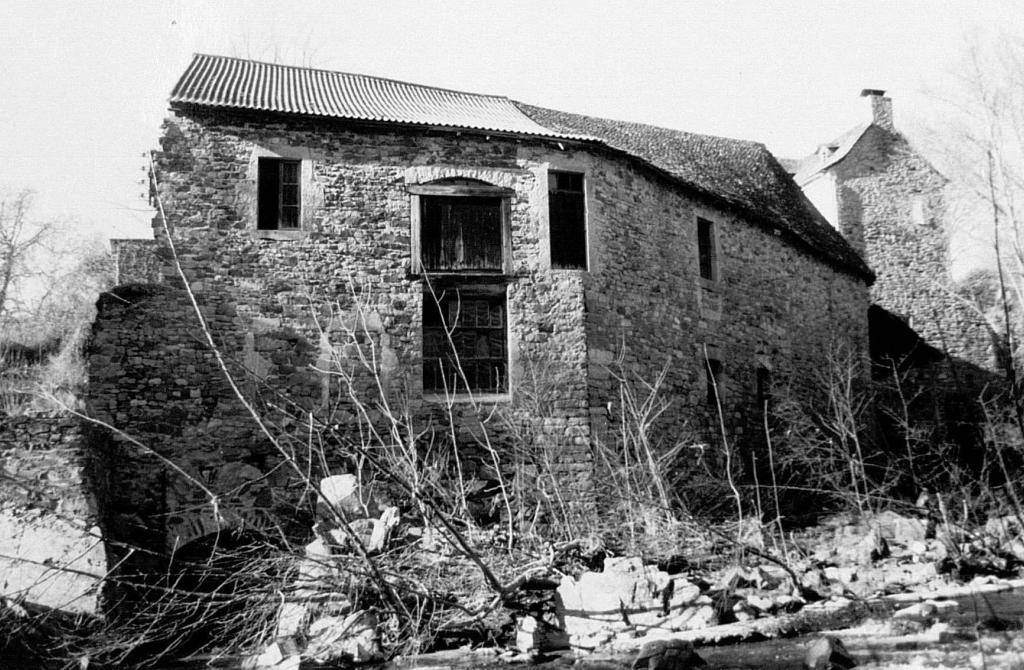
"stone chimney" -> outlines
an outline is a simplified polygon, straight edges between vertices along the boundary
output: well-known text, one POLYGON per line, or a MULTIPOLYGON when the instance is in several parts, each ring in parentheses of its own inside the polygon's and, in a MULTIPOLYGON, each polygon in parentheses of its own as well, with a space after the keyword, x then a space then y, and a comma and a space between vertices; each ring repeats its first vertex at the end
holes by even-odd
POLYGON ((859 95, 868 98, 870 105, 872 117, 872 122, 876 125, 888 131, 895 131, 893 120, 892 102, 891 98, 885 96, 885 91, 876 89, 863 89, 859 95))

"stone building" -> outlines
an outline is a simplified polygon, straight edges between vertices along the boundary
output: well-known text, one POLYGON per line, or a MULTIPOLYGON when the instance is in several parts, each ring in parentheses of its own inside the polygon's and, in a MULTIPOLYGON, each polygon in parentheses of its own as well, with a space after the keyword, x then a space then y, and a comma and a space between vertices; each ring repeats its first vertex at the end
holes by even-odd
MULTIPOLYGON (((269 483, 268 501, 289 477, 258 418, 305 438, 311 421, 355 434, 382 420, 383 406, 426 418, 438 435, 456 434, 470 477, 492 458, 466 417, 492 416, 487 442, 506 440, 494 414, 532 414, 574 496, 590 489, 591 447, 621 416, 619 380, 652 382, 664 372, 660 394, 670 405, 659 426, 669 441, 713 439, 719 401, 730 438, 753 443, 768 385, 807 379, 837 345, 866 356, 868 289, 873 275, 858 254, 805 200, 784 169, 763 145, 553 111, 498 98, 368 77, 197 54, 171 95, 160 150, 154 153, 154 191, 162 208, 152 243, 117 243, 121 286, 101 301, 91 356, 90 411, 214 486, 246 478, 269 483), (231 389, 201 330, 172 260, 169 241, 236 383, 231 389)), ((112 509, 132 508, 133 518, 178 541, 206 527, 177 513, 196 502, 146 459, 110 466, 112 509)))
POLYGON ((593 445, 612 438, 625 413, 620 386, 656 382, 667 408, 655 424, 664 447, 717 440, 719 407, 727 435, 744 449, 755 447, 769 390, 807 383, 839 347, 867 360, 870 270, 855 249, 813 209, 780 163, 760 144, 559 112, 509 100, 369 77, 198 54, 173 90, 158 152, 153 153, 154 239, 115 241, 120 285, 100 298, 89 354, 84 439, 88 488, 114 564, 131 545, 155 550, 132 554, 137 563, 226 527, 275 526, 298 501, 311 500, 303 479, 314 468, 355 468, 359 464, 329 462, 329 443, 367 442, 381 450, 408 443, 423 455, 440 442, 457 442, 459 479, 486 483, 526 448, 543 450, 550 473, 520 468, 501 476, 526 489, 551 474, 571 501, 592 497, 593 445))
POLYGON ((882 90, 866 89, 860 93, 869 106, 870 120, 847 131, 799 161, 784 161, 803 191, 826 219, 858 250, 878 276, 870 291, 873 304, 871 314, 872 348, 876 361, 911 358, 916 366, 932 362, 928 381, 963 388, 969 395, 992 381, 992 373, 999 372, 995 339, 983 318, 955 294, 950 272, 947 189, 948 181, 916 150, 894 124, 892 100, 882 90))

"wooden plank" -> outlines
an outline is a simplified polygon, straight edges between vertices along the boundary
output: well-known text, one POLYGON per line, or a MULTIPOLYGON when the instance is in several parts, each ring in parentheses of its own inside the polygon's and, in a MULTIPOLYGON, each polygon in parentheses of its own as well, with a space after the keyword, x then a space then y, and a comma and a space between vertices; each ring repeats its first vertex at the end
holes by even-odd
POLYGON ((513 189, 495 186, 458 184, 411 184, 406 187, 409 193, 415 195, 482 197, 511 197, 516 193, 513 189))

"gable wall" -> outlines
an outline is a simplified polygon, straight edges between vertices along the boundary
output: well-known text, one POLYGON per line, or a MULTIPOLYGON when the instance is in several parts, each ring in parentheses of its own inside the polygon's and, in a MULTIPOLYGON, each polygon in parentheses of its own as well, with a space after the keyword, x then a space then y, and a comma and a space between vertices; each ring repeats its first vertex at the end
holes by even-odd
POLYGON ((997 370, 991 336, 982 319, 953 295, 946 224, 945 180, 901 135, 871 125, 849 154, 832 169, 837 185, 841 229, 850 240, 862 239, 867 261, 878 275, 872 290, 872 299, 886 309, 908 320, 911 326, 931 345, 959 360, 983 370, 997 370))

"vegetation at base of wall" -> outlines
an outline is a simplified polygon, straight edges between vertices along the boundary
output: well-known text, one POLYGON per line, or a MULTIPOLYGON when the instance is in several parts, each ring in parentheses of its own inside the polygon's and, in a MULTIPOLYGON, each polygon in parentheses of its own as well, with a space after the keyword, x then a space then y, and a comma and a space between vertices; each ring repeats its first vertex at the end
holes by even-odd
MULTIPOLYGON (((723 470, 725 441, 714 445, 689 434, 663 435, 658 420, 667 410, 659 380, 644 381, 616 367, 621 396, 606 432, 592 441, 593 477, 603 494, 587 498, 592 482, 577 483, 562 470, 566 435, 546 429, 561 380, 541 373, 558 369, 541 360, 511 403, 497 413, 479 404, 479 426, 465 434, 456 429, 468 410, 461 403, 447 402, 438 416, 416 417, 401 393, 368 398, 361 391, 369 377, 383 389, 374 336, 355 319, 334 350, 348 352, 324 366, 338 403, 354 421, 344 428, 276 400, 256 412, 289 467, 302 477, 296 517, 310 519, 326 512, 335 531, 356 523, 344 510, 324 508, 318 492, 321 476, 344 471, 358 474, 366 506, 398 506, 402 520, 384 551, 357 550, 362 535, 328 557, 312 556, 306 546, 326 531, 227 530, 166 560, 166 570, 145 576, 125 570, 113 572, 107 587, 111 598, 124 598, 118 615, 82 634, 62 633, 58 647, 51 640, 27 650, 52 647, 62 659, 88 657, 93 667, 151 663, 191 653, 222 654, 255 653, 273 637, 284 603, 303 602, 307 619, 329 614, 344 601, 346 611, 375 611, 388 655, 477 643, 506 643, 512 633, 512 615, 543 606, 526 587, 597 564, 604 555, 641 555, 649 562, 745 561, 744 556, 771 556, 785 564, 799 558, 785 542, 796 509, 814 498, 820 510, 868 512, 907 504, 922 491, 931 490, 935 512, 951 537, 963 538, 988 514, 1014 514, 1018 492, 1010 475, 1023 441, 992 399, 979 416, 981 460, 968 464, 951 456, 967 446, 937 441, 943 431, 920 420, 925 413, 902 377, 885 394, 856 382, 865 378, 853 360, 839 351, 812 388, 774 390, 762 468, 733 459, 742 517, 716 499, 731 497, 723 470), (878 404, 891 420, 888 446, 876 441, 868 414, 878 404), (469 473, 464 457, 469 446, 490 465, 469 473), (515 435, 512 443, 498 442, 496 425, 515 435), (313 585, 298 578, 316 566, 313 585), (766 541, 752 544, 751 528, 766 541)), ((999 556, 952 541, 951 568, 995 566, 999 556)), ((197 507, 223 505, 228 496, 212 498, 194 481, 197 507)))

